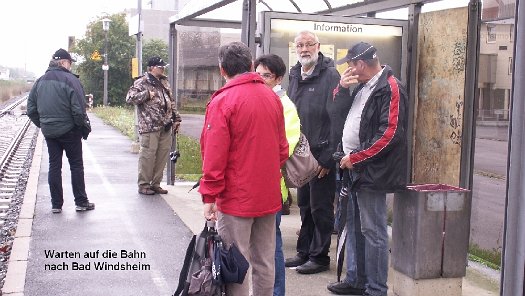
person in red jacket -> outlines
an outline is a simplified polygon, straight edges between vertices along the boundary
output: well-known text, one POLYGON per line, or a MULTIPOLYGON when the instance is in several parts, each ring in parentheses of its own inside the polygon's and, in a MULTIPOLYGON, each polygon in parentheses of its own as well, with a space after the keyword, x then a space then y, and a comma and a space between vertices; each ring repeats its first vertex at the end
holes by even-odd
MULTIPOLYGON (((278 96, 264 84, 263 80, 258 74, 253 72, 252 56, 248 47, 238 41, 219 47, 219 66, 221 75, 225 78, 226 84, 213 95, 207 107, 203 129, 200 140, 201 148, 203 177, 200 182, 200 192, 203 198, 205 219, 218 220, 218 232, 227 247, 234 242, 252 266, 253 296, 273 295, 274 277, 275 226, 275 215, 281 208, 280 169, 288 158, 288 143, 286 139, 284 124, 283 107, 278 96)), ((226 284, 227 295, 249 296, 249 283, 245 280, 243 284, 226 284)))

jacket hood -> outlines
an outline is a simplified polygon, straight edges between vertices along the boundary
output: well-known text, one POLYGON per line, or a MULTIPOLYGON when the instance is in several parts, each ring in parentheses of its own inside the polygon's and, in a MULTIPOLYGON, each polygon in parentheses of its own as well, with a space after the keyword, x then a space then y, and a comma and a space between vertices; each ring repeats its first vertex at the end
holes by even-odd
POLYGON ((262 78, 257 73, 253 72, 245 72, 247 73, 240 74, 235 77, 229 81, 220 89, 213 94, 212 99, 223 91, 236 86, 249 83, 260 83, 264 84, 264 82, 262 78))

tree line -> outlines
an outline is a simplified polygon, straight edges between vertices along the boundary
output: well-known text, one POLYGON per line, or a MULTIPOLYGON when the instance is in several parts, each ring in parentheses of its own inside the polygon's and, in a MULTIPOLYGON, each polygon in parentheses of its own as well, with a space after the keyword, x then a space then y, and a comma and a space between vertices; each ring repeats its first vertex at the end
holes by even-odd
MULTIPOLYGON (((73 72, 80 74, 80 79, 84 87, 86 94, 91 93, 94 97, 94 105, 102 105, 103 93, 104 74, 102 68, 104 63, 105 41, 105 33, 102 28, 102 18, 108 17, 111 21, 108 33, 108 48, 107 52, 108 56, 108 103, 113 106, 120 106, 125 105, 125 97, 128 90, 133 81, 131 74, 131 61, 135 54, 136 42, 135 37, 129 36, 128 31, 128 25, 125 12, 108 16, 100 16, 88 24, 85 35, 83 39, 76 40, 71 51, 77 55, 79 62, 73 67, 73 72), (92 55, 96 51, 101 55, 102 59, 92 59, 92 55)), ((148 57, 157 55, 166 60, 168 59, 168 46, 162 39, 150 39, 145 42, 143 46, 143 55, 142 68, 144 73, 148 57)))

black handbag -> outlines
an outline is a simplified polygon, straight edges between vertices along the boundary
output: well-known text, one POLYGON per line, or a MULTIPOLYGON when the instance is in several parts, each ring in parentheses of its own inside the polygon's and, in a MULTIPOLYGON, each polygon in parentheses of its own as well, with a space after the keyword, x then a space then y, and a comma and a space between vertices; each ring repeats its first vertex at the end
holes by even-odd
POLYGON ((215 228, 215 222, 211 221, 207 221, 203 230, 199 235, 194 235, 188 246, 182 268, 180 274, 177 288, 173 296, 187 296, 191 295, 206 296, 221 296, 225 288, 222 285, 216 282, 213 276, 213 256, 215 248, 220 239, 215 228))
POLYGON ((217 273, 217 278, 214 273, 214 278, 222 284, 233 283, 242 284, 245 278, 247 271, 249 267, 249 263, 240 251, 235 244, 231 244, 230 248, 226 250, 223 246, 222 242, 215 247, 214 258, 214 263, 216 270, 221 271, 217 273))

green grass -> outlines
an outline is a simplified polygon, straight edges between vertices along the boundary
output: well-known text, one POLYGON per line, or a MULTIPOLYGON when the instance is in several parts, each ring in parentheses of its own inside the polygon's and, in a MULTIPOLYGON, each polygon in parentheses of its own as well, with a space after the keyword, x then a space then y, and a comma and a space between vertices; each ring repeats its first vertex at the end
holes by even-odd
MULTIPOLYGON (((176 177, 182 179, 190 181, 197 181, 201 174, 202 162, 200 152, 200 146, 198 141, 186 136, 179 134, 177 137, 179 151, 181 155, 176 164, 176 177)), ((123 134, 134 140, 134 110, 130 107, 96 107, 92 111, 107 124, 116 128, 123 134)))
POLYGON ((116 128, 123 134, 129 138, 133 140, 134 138, 134 112, 133 108, 129 107, 97 107, 93 109, 94 113, 103 120, 103 122, 116 128))
POLYGON ((469 247, 469 260, 475 261, 493 269, 499 270, 501 265, 501 251, 495 250, 489 250, 481 249, 478 245, 471 243, 469 247))

